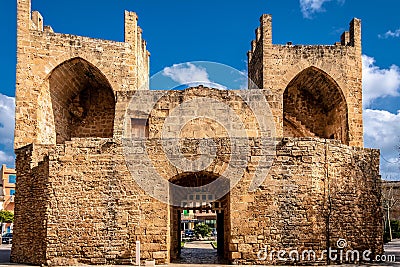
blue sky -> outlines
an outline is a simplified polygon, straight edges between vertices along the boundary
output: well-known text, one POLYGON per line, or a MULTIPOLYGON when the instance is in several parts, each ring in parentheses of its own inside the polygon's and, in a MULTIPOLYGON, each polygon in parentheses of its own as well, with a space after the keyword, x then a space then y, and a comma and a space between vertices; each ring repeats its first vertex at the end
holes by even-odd
MULTIPOLYGON (((362 19, 364 74, 364 103, 365 136, 366 146, 381 148, 384 159, 382 165, 383 176, 400 179, 398 168, 398 151, 394 147, 400 143, 400 96, 400 55, 398 51, 400 42, 400 20, 398 16, 400 5, 398 0, 365 1, 357 0, 299 0, 281 1, 277 0, 215 1, 172 0, 168 1, 150 0, 139 0, 104 1, 84 0, 54 1, 33 0, 32 9, 41 11, 46 25, 51 25, 56 32, 68 33, 118 41, 123 41, 123 10, 137 11, 139 18, 139 22, 151 53, 151 75, 175 64, 191 61, 210 61, 222 63, 242 71, 246 70, 246 51, 250 49, 250 42, 254 37, 254 29, 258 26, 260 14, 269 13, 273 15, 273 42, 280 45, 290 41, 296 44, 332 44, 340 39, 341 32, 348 29, 348 24, 354 16, 362 19)), ((14 0, 0 0, 1 41, 0 46, 0 136, 0 161, 11 163, 11 146, 10 124, 15 86, 16 4, 14 0)))

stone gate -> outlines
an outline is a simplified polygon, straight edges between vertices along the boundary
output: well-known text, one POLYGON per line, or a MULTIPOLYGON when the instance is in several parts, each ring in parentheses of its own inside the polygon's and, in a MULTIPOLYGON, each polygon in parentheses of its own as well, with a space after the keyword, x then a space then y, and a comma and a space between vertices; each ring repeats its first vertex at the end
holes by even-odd
MULTIPOLYGON (((132 264, 135 258, 136 240, 141 242, 141 260, 155 260, 157 264, 169 263, 179 255, 178 221, 179 207, 170 204, 169 198, 178 196, 180 204, 185 198, 185 193, 171 195, 171 190, 162 186, 164 181, 183 187, 205 186, 221 179, 228 188, 227 193, 211 201, 219 201, 219 221, 222 232, 220 254, 233 264, 305 264, 302 260, 280 260, 275 257, 260 257, 260 251, 313 251, 320 256, 329 248, 337 249, 338 241, 345 240, 347 250, 371 251, 370 258, 383 252, 379 151, 363 148, 361 36, 361 21, 352 19, 349 29, 335 45, 276 45, 272 43, 272 20, 270 15, 263 15, 248 54, 249 90, 220 90, 201 86, 161 92, 145 89, 149 79, 149 54, 134 12, 125 12, 125 42, 117 42, 57 33, 49 26, 44 26, 43 18, 38 11, 31 12, 30 0, 17 0, 18 24, 15 149, 17 177, 14 236, 11 258, 12 262, 51 265, 100 264, 132 264), (189 171, 172 164, 160 141, 164 125, 176 108, 189 100, 211 99, 230 109, 242 124, 245 136, 232 136, 232 129, 202 115, 182 126, 174 141, 180 144, 184 158, 190 161, 203 157, 211 158, 200 149, 205 141, 214 151, 210 163, 201 170, 189 171), (158 98, 154 108, 145 112, 139 108, 143 104, 132 101, 139 92, 150 99, 158 98), (256 112, 269 109, 266 118, 271 131, 263 134, 256 112), (248 190, 261 167, 269 170, 254 190, 248 190), (232 166, 242 166, 231 172, 241 178, 234 183, 224 172, 232 166), (250 99, 266 105, 252 109, 245 100, 250 99), (232 143, 243 149, 239 157, 235 159, 232 143), (167 201, 161 201, 154 196, 164 191, 167 201), (141 183, 149 185, 155 192, 145 190, 141 183), (159 183, 155 182, 153 172, 162 178, 159 183), (274 149, 262 149, 265 142, 274 149), (250 97, 256 91, 257 98, 250 97)), ((190 110, 199 115, 205 109, 216 116, 225 117, 225 109, 199 105, 190 110)), ((327 257, 317 258, 312 263, 327 264, 327 257)), ((178 126, 181 116, 175 117, 178 126)))

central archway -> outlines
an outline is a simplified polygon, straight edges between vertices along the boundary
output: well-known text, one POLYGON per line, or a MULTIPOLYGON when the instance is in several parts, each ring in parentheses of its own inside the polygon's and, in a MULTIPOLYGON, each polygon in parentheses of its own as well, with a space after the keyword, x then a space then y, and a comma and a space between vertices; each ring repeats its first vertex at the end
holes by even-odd
POLYGON ((302 71, 293 78, 286 88, 283 97, 283 116, 284 136, 289 137, 318 137, 328 139, 335 139, 340 141, 344 144, 349 144, 348 110, 345 98, 340 87, 333 78, 323 71, 313 66, 302 71))
MULTIPOLYGON (((170 254, 171 262, 176 262, 188 264, 203 264, 226 263, 229 255, 228 253, 230 230, 230 197, 229 193, 219 199, 215 199, 215 192, 222 188, 214 188, 212 182, 218 179, 222 179, 222 183, 219 183, 219 187, 229 187, 229 180, 221 177, 213 173, 205 172, 188 172, 173 177, 170 182, 183 188, 188 188, 186 195, 184 190, 172 191, 169 192, 171 198, 179 199, 181 206, 170 206, 170 254), (216 231, 216 239, 217 249, 213 252, 211 247, 202 251, 207 255, 201 255, 202 252, 192 253, 193 248, 183 249, 182 251, 181 244, 182 238, 185 234, 184 230, 190 229, 185 224, 185 217, 191 217, 192 214, 193 218, 191 226, 202 221, 200 217, 206 218, 210 221, 215 220, 214 226, 216 231)), ((206 220, 202 222, 208 224, 206 220)))

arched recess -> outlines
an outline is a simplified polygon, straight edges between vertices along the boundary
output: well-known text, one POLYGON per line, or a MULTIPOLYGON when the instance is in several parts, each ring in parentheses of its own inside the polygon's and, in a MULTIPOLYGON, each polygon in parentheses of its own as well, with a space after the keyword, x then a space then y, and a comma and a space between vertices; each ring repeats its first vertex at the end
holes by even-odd
POLYGON ((87 61, 81 58, 73 58, 62 63, 53 70, 49 77, 49 85, 56 136, 56 143, 63 143, 75 137, 85 138, 90 137, 111 138, 113 135, 113 130, 115 111, 115 97, 111 85, 99 69, 87 61))
POLYGON ((348 108, 345 98, 341 89, 334 79, 322 70, 312 66, 305 69, 295 76, 285 89, 283 100, 283 118, 284 136, 289 137, 312 137, 314 136, 322 138, 339 140, 344 144, 349 144, 348 108))

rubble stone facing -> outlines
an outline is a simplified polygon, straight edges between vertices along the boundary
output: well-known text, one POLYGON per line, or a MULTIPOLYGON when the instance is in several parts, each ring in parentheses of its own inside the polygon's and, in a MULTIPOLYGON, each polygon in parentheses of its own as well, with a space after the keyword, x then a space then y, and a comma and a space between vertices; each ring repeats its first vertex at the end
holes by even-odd
MULTIPOLYGON (((15 262, 28 262, 33 264, 70 265, 81 263, 94 264, 129 264, 134 260, 136 239, 142 242, 142 259, 156 259, 157 263, 169 262, 170 236, 174 236, 169 227, 169 210, 167 205, 153 199, 138 187, 126 167, 121 144, 118 140, 81 138, 70 141, 62 145, 52 146, 31 145, 17 151, 19 161, 17 168, 20 172, 17 188, 15 240, 11 258, 15 262), (44 198, 36 198, 35 193, 40 194, 44 198), (34 151, 39 154, 35 160, 34 151)), ((338 142, 315 138, 284 138, 278 140, 277 156, 269 173, 261 187, 254 192, 247 192, 256 167, 250 161, 242 179, 229 194, 229 216, 226 221, 230 228, 227 253, 231 261, 238 264, 261 263, 278 263, 274 261, 257 261, 257 252, 267 246, 269 251, 297 249, 301 251, 312 249, 320 253, 330 245, 334 249, 339 238, 347 240, 349 248, 361 251, 369 249, 376 253, 382 253, 380 190, 378 150, 347 147, 338 142)), ((156 158, 164 153, 159 150, 153 150, 156 158)), ((260 157, 253 148, 250 157, 260 157)), ((147 147, 158 144, 149 139, 147 147)), ((228 141, 221 138, 221 145, 226 146, 228 141)), ((255 149, 258 140, 253 140, 252 144, 255 149)))
MULTIPOLYGON (((50 265, 105 264, 133 264, 135 259, 136 241, 141 241, 141 260, 155 260, 157 264, 168 263, 177 257, 178 248, 177 229, 178 213, 176 209, 151 197, 134 179, 139 176, 156 192, 169 189, 158 187, 148 169, 153 168, 164 179, 175 183, 188 184, 195 180, 193 173, 188 173, 173 165, 162 148, 160 138, 166 119, 176 121, 168 126, 181 130, 178 136, 184 157, 194 161, 202 155, 198 145, 204 140, 216 148, 216 157, 201 174, 211 180, 221 176, 232 184, 232 177, 224 177, 227 167, 245 163, 245 167, 237 170, 241 179, 221 201, 224 225, 223 256, 233 264, 291 264, 291 261, 279 262, 276 258, 263 260, 257 259, 257 252, 265 247, 270 251, 297 249, 301 251, 312 249, 318 254, 330 247, 336 248, 337 239, 345 239, 349 249, 362 251, 369 249, 375 254, 383 253, 381 191, 379 171, 379 151, 362 148, 361 43, 360 20, 351 21, 350 30, 342 35, 341 42, 331 46, 272 46, 271 16, 263 15, 249 54, 249 76, 262 91, 255 101, 259 110, 266 99, 273 114, 263 119, 274 121, 276 126, 262 136, 253 111, 243 100, 251 90, 236 91, 197 87, 179 91, 151 91, 146 87, 149 77, 149 54, 134 12, 125 12, 125 42, 115 42, 57 33, 49 26, 44 26, 42 16, 37 12, 31 13, 30 0, 17 0, 18 25, 15 146, 17 157, 16 168, 17 174, 14 233, 11 262, 50 265), (223 124, 221 120, 199 119, 182 124, 183 115, 172 115, 175 108, 190 100, 204 98, 215 100, 227 105, 243 123, 247 137, 231 135, 237 129, 223 124), (134 142, 127 153, 122 140, 127 118, 147 119, 139 107, 146 103, 129 104, 139 90, 146 97, 158 99, 145 125, 149 140, 134 142), (261 185, 253 193, 248 190, 256 172, 260 170, 270 170, 261 185), (234 140, 239 147, 249 147, 235 162, 232 148, 234 140), (262 145, 272 141, 276 142, 276 150, 263 150, 262 145), (134 170, 130 169, 125 157, 142 165, 134 170), (314 109, 312 103, 322 103, 307 97, 322 98, 324 104, 314 109), (272 166, 262 162, 272 156, 272 166), (307 94, 300 90, 302 85, 308 85, 307 94), (317 78, 313 83, 310 75, 317 78)), ((221 119, 227 113, 223 109, 200 106, 192 112, 208 111, 221 119)), ((317 263, 328 263, 325 258, 317 263)))
MULTIPOLYGON (((285 263, 277 261, 276 253, 280 250, 284 250, 288 253, 292 250, 297 250, 300 254, 307 250, 314 250, 318 256, 329 247, 337 250, 337 239, 345 239, 348 244, 347 250, 371 250, 375 255, 383 252, 382 232, 380 184, 379 173, 379 151, 370 149, 363 149, 345 146, 336 141, 313 138, 282 138, 277 147, 277 156, 262 186, 255 193, 249 193, 245 190, 250 180, 243 179, 230 193, 231 203, 235 203, 230 210, 231 224, 232 228, 230 248, 234 248, 231 255, 232 262, 243 264, 252 262, 265 264, 267 262, 257 260, 257 252, 266 247, 269 252, 275 251, 274 261, 267 259, 268 264, 285 263)), ((319 263, 327 263, 326 258, 319 263)))
POLYGON ((126 167, 121 144, 111 139, 83 139, 68 141, 62 145, 52 146, 29 146, 19 150, 25 159, 18 161, 29 169, 19 177, 16 224, 21 223, 15 232, 16 242, 12 252, 12 261, 17 262, 26 262, 34 264, 63 265, 86 264, 129 264, 134 263, 137 239, 142 243, 142 259, 151 259, 155 254, 164 255, 159 263, 167 261, 168 205, 155 201, 136 185, 126 167), (46 157, 35 167, 29 168, 34 153, 45 151, 46 157), (35 192, 43 197, 33 201, 31 184, 38 188, 35 192), (36 172, 43 172, 42 176, 36 177, 36 182, 29 180, 36 172), (36 253, 38 243, 43 249, 43 253, 36 253))

